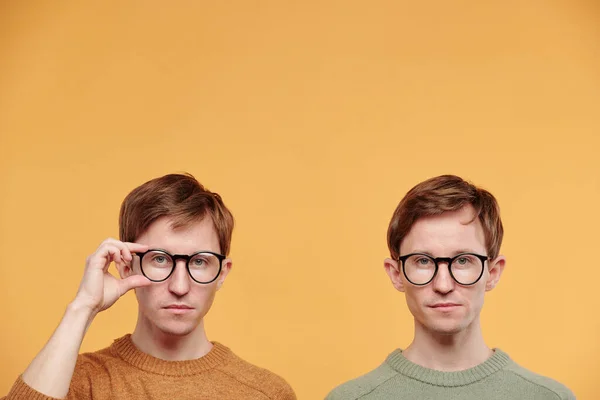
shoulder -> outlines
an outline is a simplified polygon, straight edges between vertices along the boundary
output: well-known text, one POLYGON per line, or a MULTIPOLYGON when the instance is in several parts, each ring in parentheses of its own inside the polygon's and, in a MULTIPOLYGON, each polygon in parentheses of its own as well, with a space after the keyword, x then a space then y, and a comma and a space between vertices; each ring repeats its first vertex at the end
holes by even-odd
POLYGON ((229 349, 219 343, 214 344, 226 348, 231 353, 227 363, 217 368, 221 372, 227 375, 232 379, 249 388, 262 393, 270 399, 295 400, 296 396, 293 390, 286 380, 280 376, 268 370, 255 365, 248 362, 236 355, 229 349))
POLYGON ((555 399, 568 400, 574 400, 575 396, 569 388, 555 380, 535 373, 519 365, 511 359, 504 369, 508 372, 514 374, 527 383, 537 387, 541 390, 545 390, 555 395, 555 399))
POLYGON ((76 363, 71 380, 69 391, 69 397, 78 398, 91 398, 91 394, 92 386, 103 385, 108 384, 110 379, 109 370, 109 365, 116 357, 111 352, 109 347, 93 352, 83 353, 78 355, 76 363))
POLYGON ((335 388, 327 395, 326 400, 353 400, 362 398, 372 392, 380 386, 397 375, 398 373, 386 363, 380 364, 380 366, 364 375, 342 384, 335 388))
POLYGON ((91 385, 104 385, 110 377, 110 372, 116 369, 125 371, 131 368, 128 364, 123 361, 114 350, 114 344, 119 341, 124 339, 124 337, 114 340, 111 345, 93 352, 85 352, 78 355, 72 379, 72 388, 82 387, 87 391, 91 385))
MULTIPOLYGON (((111 346, 95 351, 82 353, 78 355, 76 367, 76 371, 79 369, 90 372, 96 370, 102 370, 106 368, 107 364, 120 359, 114 352, 111 346)), ((121 339, 117 339, 116 341, 121 339)))

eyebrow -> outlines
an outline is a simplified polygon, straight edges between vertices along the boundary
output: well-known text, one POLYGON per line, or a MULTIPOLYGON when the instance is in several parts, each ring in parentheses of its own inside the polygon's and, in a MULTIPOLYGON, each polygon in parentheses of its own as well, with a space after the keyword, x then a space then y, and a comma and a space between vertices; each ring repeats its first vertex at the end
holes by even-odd
MULTIPOLYGON (((467 253, 474 253, 479 254, 479 252, 472 249, 466 248, 463 248, 456 250, 452 253, 451 254, 452 257, 460 254, 467 253)), ((422 250, 418 249, 406 254, 418 253, 425 254, 435 258, 432 252, 426 250, 422 250)))
POLYGON ((170 252, 165 249, 157 247, 150 247, 149 245, 148 249, 150 249, 147 251, 157 251, 155 250, 161 251, 166 253, 171 254, 170 252))
POLYGON ((191 256, 200 253, 206 253, 204 252, 213 253, 221 254, 217 252, 210 250, 198 250, 192 253, 188 254, 181 254, 173 253, 165 249, 156 247, 150 247, 148 251, 161 251, 167 254, 172 256, 176 255, 180 255, 191 256))

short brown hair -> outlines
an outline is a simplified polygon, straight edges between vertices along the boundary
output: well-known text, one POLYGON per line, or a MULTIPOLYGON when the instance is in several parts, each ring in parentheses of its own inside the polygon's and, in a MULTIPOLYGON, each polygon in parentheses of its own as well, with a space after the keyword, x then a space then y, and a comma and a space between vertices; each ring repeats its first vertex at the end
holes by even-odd
POLYGON ((503 230, 498 203, 493 195, 487 191, 472 184, 455 175, 442 175, 427 180, 416 185, 408 192, 398 205, 389 224, 387 235, 388 246, 392 258, 397 260, 400 255, 400 244, 409 232, 413 225, 419 218, 438 215, 448 211, 456 211, 469 204, 475 208, 475 218, 479 218, 484 231, 486 248, 489 257, 493 259, 498 256, 503 236, 503 230))
POLYGON ((135 242, 148 228, 155 221, 161 217, 168 217, 173 219, 172 228, 177 229, 188 225, 203 218, 207 215, 211 218, 218 236, 221 254, 227 255, 229 251, 234 223, 233 216, 224 204, 219 194, 209 191, 190 174, 169 174, 149 181, 136 188, 126 196, 121 206, 119 220, 119 236, 121 241, 128 242, 135 242))

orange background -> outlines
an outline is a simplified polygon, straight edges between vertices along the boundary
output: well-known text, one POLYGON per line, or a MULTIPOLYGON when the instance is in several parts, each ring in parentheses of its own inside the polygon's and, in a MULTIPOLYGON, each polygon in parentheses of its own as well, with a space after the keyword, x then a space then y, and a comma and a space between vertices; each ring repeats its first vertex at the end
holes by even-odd
MULTIPOLYGON (((0 394, 5 393, 49 337, 77 289, 85 259, 106 236, 117 236, 117 217, 121 200, 135 186, 165 173, 188 170, 209 188, 221 193, 237 219, 232 248, 234 266, 207 319, 208 337, 226 344, 245 359, 281 374, 293 385, 300 399, 322 399, 333 386, 377 367, 394 348, 410 344, 413 322, 401 294, 393 289, 383 269, 386 227, 397 203, 412 185, 436 174, 456 173, 490 190, 499 198, 506 232, 502 251, 509 260, 499 287, 488 295, 482 318, 487 344, 502 348, 525 367, 563 382, 581 399, 599 398, 600 343, 598 243, 600 220, 600 7, 595 1, 508 1, 477 2, 347 1, 268 2, 110 1, 97 3, 4 1, 0 6, 0 229, 1 279, 0 394)), ((94 351, 134 328, 136 303, 131 293, 94 321, 81 350, 94 351)))

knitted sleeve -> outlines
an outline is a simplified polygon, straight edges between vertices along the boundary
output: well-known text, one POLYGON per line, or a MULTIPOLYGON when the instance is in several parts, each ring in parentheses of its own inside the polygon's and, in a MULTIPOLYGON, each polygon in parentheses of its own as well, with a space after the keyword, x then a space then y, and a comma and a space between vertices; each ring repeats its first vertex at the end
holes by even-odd
MULTIPOLYGON (((92 398, 91 393, 91 371, 92 365, 88 363, 82 363, 78 361, 71 382, 68 394, 64 399, 71 400, 88 400, 92 398)), ((0 398, 0 400, 55 400, 56 398, 44 395, 32 388, 23 381, 22 376, 19 376, 9 392, 5 397, 0 398)))
POLYGON ((283 388, 277 393, 272 398, 276 400, 297 400, 295 393, 292 388, 288 385, 288 386, 283 388))

